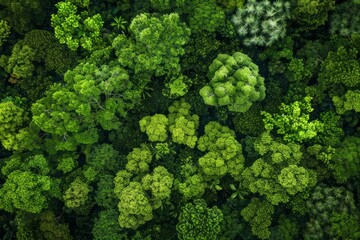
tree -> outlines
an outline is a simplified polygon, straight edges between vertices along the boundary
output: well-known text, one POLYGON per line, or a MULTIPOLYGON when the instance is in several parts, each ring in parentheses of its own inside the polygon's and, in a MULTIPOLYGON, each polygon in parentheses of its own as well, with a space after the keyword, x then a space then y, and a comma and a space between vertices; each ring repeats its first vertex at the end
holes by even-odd
POLYGON ((126 170, 133 173, 134 174, 138 174, 143 173, 149 171, 149 164, 151 163, 152 159, 152 154, 148 147, 144 146, 140 148, 134 148, 132 152, 131 152, 127 155, 127 159, 126 170))
POLYGON ((253 63, 251 59, 246 55, 240 52, 236 52, 232 56, 225 54, 219 54, 217 57, 209 67, 208 76, 210 80, 209 84, 203 87, 200 91, 200 95, 203 97, 205 104, 218 107, 221 106, 228 106, 229 111, 240 112, 245 112, 250 108, 253 102, 263 100, 265 97, 265 93, 264 78, 259 75, 259 70, 257 65, 253 63))
POLYGON ((222 177, 228 173, 235 179, 239 179, 244 166, 244 158, 242 154, 242 147, 240 143, 236 140, 234 131, 230 130, 228 127, 222 126, 218 123, 213 121, 208 123, 205 127, 205 134, 199 138, 198 143, 198 149, 203 152, 207 151, 207 153, 199 159, 199 164, 203 172, 208 179, 211 180, 217 179, 222 177))
POLYGON ((175 101, 168 109, 169 113, 168 117, 162 114, 156 114, 152 116, 146 116, 142 118, 139 122, 141 131, 146 133, 148 136, 150 141, 154 142, 156 141, 163 142, 168 140, 168 132, 170 132, 172 137, 172 142, 185 145, 191 148, 194 148, 198 139, 196 130, 197 130, 199 123, 199 117, 195 114, 191 115, 190 112, 191 106, 183 98, 179 101, 175 101))
POLYGON ((179 239, 184 240, 189 240, 193 239, 202 240, 216 240, 220 232, 220 225, 223 219, 223 215, 221 211, 216 206, 211 208, 207 207, 206 202, 202 199, 198 199, 193 201, 195 203, 187 203, 182 209, 181 213, 179 217, 179 221, 176 227, 178 234, 179 239))
POLYGON ((250 223, 251 227, 251 230, 253 234, 261 239, 269 239, 270 235, 269 226, 270 228, 273 212, 274 214, 274 208, 270 203, 265 200, 266 201, 261 201, 260 199, 256 198, 252 198, 251 201, 248 206, 241 210, 241 214, 246 221, 250 223))
POLYGON ((77 50, 80 46, 84 49, 89 51, 93 51, 97 46, 99 46, 102 40, 100 36, 101 31, 103 26, 103 21, 100 14, 97 14, 93 16, 87 16, 86 11, 79 15, 77 12, 77 6, 69 1, 57 2, 56 6, 58 10, 57 14, 52 14, 51 19, 51 26, 54 28, 55 36, 59 41, 60 43, 65 44, 73 51, 77 50))
POLYGON ((162 142, 164 142, 167 138, 167 128, 168 120, 166 116, 162 114, 156 114, 152 116, 147 116, 143 118, 139 121, 141 131, 146 133, 148 136, 150 141, 153 142, 157 141, 162 142))
POLYGON ((273 205, 277 205, 282 202, 285 203, 289 202, 291 196, 306 191, 316 185, 317 175, 315 171, 298 166, 302 157, 302 153, 299 145, 294 143, 289 143, 285 144, 278 140, 272 138, 269 133, 265 132, 254 142, 254 150, 260 154, 260 158, 256 159, 253 164, 242 172, 242 180, 243 186, 249 189, 253 193, 258 193, 261 195, 265 195, 267 200, 273 205))
POLYGON ((210 32, 215 32, 220 30, 220 28, 225 26, 225 13, 223 9, 216 4, 216 0, 203 1, 199 0, 192 1, 191 7, 188 10, 190 14, 189 21, 189 27, 193 33, 198 33, 203 31, 210 32))
POLYGON ((132 69, 137 74, 142 74, 160 76, 169 75, 167 74, 175 75, 180 72, 179 57, 185 53, 183 47, 189 39, 190 31, 185 24, 180 22, 179 14, 174 13, 158 17, 154 17, 147 13, 143 13, 136 16, 132 21, 129 27, 131 38, 128 38, 124 35, 120 35, 114 39, 112 45, 115 50, 116 54, 121 65, 132 69))
MULTIPOLYGON (((338 221, 342 218, 345 220, 348 213, 350 218, 354 217, 354 213, 356 212, 356 208, 353 193, 342 187, 332 187, 321 184, 314 188, 309 198, 306 202, 306 206, 309 213, 310 217, 306 224, 307 226, 304 232, 304 238, 323 239, 328 239, 332 238, 339 239, 342 237, 346 237, 346 230, 342 227, 343 233, 340 232, 341 226, 338 221), (336 214, 346 214, 340 217, 336 214)), ((349 229, 351 226, 351 222, 349 222, 349 229)))
POLYGON ((110 65, 103 65, 99 67, 91 63, 86 62, 80 64, 74 69, 66 73, 64 77, 66 84, 64 85, 55 84, 46 92, 44 97, 32 105, 33 121, 40 129, 52 135, 53 138, 48 143, 51 147, 51 151, 66 150, 74 150, 80 144, 92 144, 98 141, 98 126, 108 131, 120 128, 121 120, 127 115, 127 111, 133 108, 140 99, 140 92, 130 80, 127 71, 111 62, 110 65))
POLYGON ((4 43, 4 41, 5 43, 10 34, 10 26, 9 26, 7 21, 3 20, 0 20, 0 48, 4 43))
POLYGON ((324 1, 316 0, 295 0, 295 6, 292 10, 292 15, 295 21, 299 26, 299 31, 306 31, 313 30, 324 24, 328 19, 328 13, 335 8, 335 0, 328 0, 324 1))
POLYGON ((35 56, 34 50, 30 47, 27 45, 22 45, 20 41, 18 43, 14 45, 11 56, 10 57, 2 56, 2 66, 6 71, 8 73, 11 75, 10 82, 15 83, 17 82, 17 79, 31 77, 34 70, 34 63, 33 63, 35 56))
POLYGON ((76 178, 70 185, 63 195, 63 197, 66 207, 67 207, 71 209, 78 208, 85 205, 89 200, 89 194, 91 190, 91 188, 87 183, 83 181, 79 178, 76 178))
POLYGON ((330 169, 334 171, 335 178, 340 182, 343 182, 347 180, 352 177, 357 176, 360 169, 360 138, 355 136, 348 136, 335 148, 335 152, 327 163, 330 169))
POLYGON ((42 213, 41 214, 39 228, 43 235, 46 240, 57 240, 55 239, 64 240, 71 240, 73 239, 70 233, 69 225, 67 223, 63 223, 59 222, 54 213, 50 211, 46 211, 42 213))
POLYGON ((246 46, 256 45, 263 46, 271 46, 276 41, 285 37, 286 33, 287 21, 290 17, 290 3, 280 1, 272 2, 265 0, 261 1, 249 0, 243 8, 238 9, 235 15, 232 16, 232 22, 237 28, 237 32, 243 39, 243 44, 246 46))
POLYGON ((0 105, 0 140, 4 146, 5 148, 10 149, 9 143, 10 139, 13 139, 15 134, 17 133, 27 119, 24 109, 16 105, 11 101, 7 101, 9 102, 1 102, 0 105))
POLYGON ((153 217, 152 211, 153 209, 148 198, 147 197, 141 184, 137 182, 131 182, 128 186, 124 188, 120 195, 120 201, 118 205, 119 210, 120 214, 118 220, 121 227, 126 228, 137 229, 141 225, 148 221, 150 221, 153 217))
POLYGON ((162 201, 166 200, 170 198, 171 190, 173 185, 173 181, 174 179, 172 174, 167 171, 167 169, 161 166, 157 166, 159 167, 154 168, 153 172, 154 173, 145 175, 141 180, 143 189, 146 191, 150 191, 151 193, 151 198, 150 198, 153 208, 156 209, 162 206, 162 201))
POLYGON ((0 199, 0 208, 5 210, 9 212, 13 212, 17 210, 21 210, 32 213, 39 213, 48 207, 48 197, 46 193, 49 192, 52 186, 52 182, 50 177, 41 175, 35 174, 29 171, 23 171, 17 170, 10 173, 7 177, 7 179, 0 191, 1 198, 0 199))
POLYGON ((330 17, 330 33, 333 34, 338 34, 342 36, 349 36, 355 33, 360 33, 360 19, 358 18, 356 13, 360 11, 360 6, 353 1, 346 1, 336 6, 336 7, 333 13, 330 17))
POLYGON ((352 91, 353 90, 348 90, 345 94, 344 96, 334 96, 333 95, 332 100, 336 108, 336 112, 339 114, 343 115, 353 110, 356 112, 360 112, 360 90, 356 90, 352 91))
POLYGON ((277 133, 283 135, 283 139, 288 142, 302 142, 310 139, 315 137, 317 133, 323 131, 324 125, 320 121, 316 120, 310 122, 310 114, 313 110, 310 100, 313 98, 306 96, 303 101, 296 101, 289 105, 282 104, 280 108, 280 112, 275 114, 271 114, 266 112, 262 112, 264 124, 266 130, 271 131, 275 129, 277 133))
POLYGON ((106 210, 100 211, 92 229, 92 234, 95 240, 105 240, 122 239, 126 239, 126 235, 123 231, 118 222, 118 213, 117 211, 113 209, 108 209, 110 210, 106 210))

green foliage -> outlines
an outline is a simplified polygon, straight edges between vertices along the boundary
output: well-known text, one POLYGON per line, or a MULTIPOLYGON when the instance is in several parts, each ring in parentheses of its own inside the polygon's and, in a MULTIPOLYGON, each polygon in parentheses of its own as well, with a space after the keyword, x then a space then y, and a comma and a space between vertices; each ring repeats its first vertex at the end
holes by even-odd
POLYGON ((120 170, 116 175, 114 179, 114 192, 119 199, 120 197, 122 192, 124 188, 128 186, 130 183, 132 176, 132 174, 126 170, 120 170))
POLYGON ((223 215, 221 211, 216 207, 208 208, 206 203, 203 199, 194 200, 194 203, 187 203, 182 209, 181 213, 179 217, 179 221, 176 227, 178 234, 179 240, 194 240, 192 239, 201 240, 214 240, 218 238, 220 231, 220 225, 223 219, 223 215))
POLYGON ((134 85, 130 81, 127 71, 120 67, 113 65, 103 65, 99 68, 92 64, 88 63, 82 63, 72 71, 68 71, 64 76, 66 83, 64 86, 60 85, 53 85, 51 89, 46 92, 45 96, 32 105, 33 122, 45 132, 51 133, 56 144, 52 143, 52 148, 56 150, 74 150, 78 144, 91 144, 98 141, 98 129, 95 127, 100 125, 103 129, 108 130, 118 129, 120 125, 120 119, 126 116, 129 109, 133 108, 140 98, 138 90, 134 89, 134 85))
POLYGON ((216 4, 216 0, 200 1, 202 0, 196 0, 191 2, 191 9, 189 9, 190 13, 189 22, 189 26, 192 32, 197 33, 202 31, 213 32, 218 30, 225 25, 225 13, 223 9, 216 4))
POLYGON ((273 205, 277 205, 282 202, 285 203, 289 201, 291 196, 300 192, 303 192, 312 187, 316 184, 316 174, 313 170, 309 170, 297 165, 299 164, 302 157, 302 153, 300 149, 300 145, 293 143, 289 143, 285 144, 272 138, 269 133, 265 132, 255 141, 254 146, 255 150, 260 154, 261 158, 257 159, 252 165, 244 170, 242 174, 242 184, 253 193, 258 193, 266 196, 267 200, 273 205))
POLYGON ((311 182, 315 182, 313 181, 315 180, 310 178, 315 176, 312 176, 305 168, 296 166, 297 165, 290 165, 287 167, 282 169, 278 177, 279 182, 286 190, 290 195, 293 195, 297 193, 297 192, 301 192, 305 190, 311 182))
POLYGON ((1 20, 0 21, 0 47, 5 43, 10 34, 10 26, 9 26, 7 21, 1 20))
POLYGON ((134 148, 132 152, 131 152, 127 155, 127 159, 128 161, 126 165, 126 169, 130 172, 134 173, 135 174, 143 173, 149 171, 149 164, 151 163, 152 159, 152 154, 150 150, 145 146, 144 146, 140 148, 134 148))
POLYGON ((131 182, 128 186, 123 189, 120 195, 120 201, 118 205, 119 210, 120 214, 118 220, 121 227, 126 228, 137 229, 141 225, 148 221, 150 221, 153 217, 152 211, 153 209, 148 198, 147 197, 145 192, 140 183, 136 182, 131 182))
POLYGON ((183 178, 183 182, 178 181, 176 182, 179 192, 183 195, 186 200, 189 199, 193 199, 200 198, 204 193, 207 185, 202 175, 198 174, 197 171, 197 167, 189 163, 183 165, 181 165, 180 169, 181 169, 180 173, 183 178))
POLYGON ((52 184, 50 177, 41 175, 35 174, 29 171, 21 171, 17 170, 10 173, 7 177, 7 179, 0 190, 0 195, 2 196, 0 199, 0 208, 5 210, 9 212, 13 212, 17 210, 21 210, 32 213, 40 213, 44 209, 48 208, 48 198, 46 194, 51 188, 52 184))
POLYGON ((171 189, 173 185, 173 175, 167 171, 167 169, 161 166, 157 166, 159 167, 154 168, 153 172, 154 173, 145 175, 142 179, 142 186, 144 190, 152 192, 151 193, 151 197, 152 195, 151 201, 154 209, 156 209, 162 206, 162 201, 163 201, 170 198, 171 190, 171 189))
POLYGON ((117 165, 118 153, 112 146, 113 145, 105 144, 101 144, 103 145, 98 145, 88 154, 87 159, 87 163, 85 168, 90 171, 93 171, 95 175, 93 179, 87 178, 87 180, 92 181, 94 181, 98 176, 99 175, 106 170, 109 171, 115 171, 116 165, 117 165))
POLYGON ((242 147, 240 143, 236 140, 234 131, 230 130, 228 127, 222 126, 218 123, 213 121, 208 123, 205 127, 205 134, 199 138, 198 145, 198 149, 202 151, 207 151, 207 153, 199 159, 199 163, 205 175, 210 179, 215 178, 215 179, 223 176, 228 172, 233 178, 238 179, 243 169, 244 165, 244 158, 242 154, 242 147))
POLYGON ((178 75, 180 76, 172 77, 171 77, 165 85, 165 87, 162 92, 164 96, 166 96, 170 98, 176 98, 184 96, 188 91, 191 80, 187 78, 187 77, 183 75, 178 75))
POLYGON ((252 232, 253 234, 261 239, 269 239, 270 235, 269 226, 271 225, 272 217, 272 216, 274 212, 274 208, 270 203, 266 201, 262 201, 257 198, 252 198, 250 203, 245 208, 241 210, 241 214, 246 221, 250 223, 252 232))
POLYGON ((323 131, 324 125, 320 121, 316 120, 310 122, 310 113, 314 110, 311 106, 311 99, 313 98, 306 96, 302 102, 296 101, 289 105, 282 104, 280 108, 280 112, 275 114, 271 114, 266 112, 262 112, 264 119, 263 119, 266 130, 271 131, 275 129, 277 133, 283 135, 283 139, 288 142, 302 142, 310 139, 315 137, 317 133, 323 131))
POLYGON ((321 89, 328 89, 337 85, 334 84, 339 84, 344 85, 347 87, 354 87, 360 84, 360 64, 358 60, 357 53, 358 53, 356 49, 347 49, 341 45, 336 52, 330 51, 328 55, 321 65, 321 69, 318 77, 318 81, 321 89))
POLYGON ((0 105, 0 140, 6 149, 10 149, 9 143, 10 139, 14 138, 16 133, 23 124, 26 119, 27 119, 25 113, 23 109, 15 105, 12 101, 7 101, 9 102, 1 102, 0 105))
POLYGON ((249 110, 244 113, 235 113, 235 115, 233 119, 234 129, 235 127, 236 132, 246 135, 250 135, 255 136, 259 135, 265 130, 264 128, 264 124, 262 118, 261 112, 262 108, 260 104, 261 103, 254 103, 249 109, 249 110))
POLYGON ((360 231, 359 220, 357 216, 355 215, 350 214, 342 212, 333 212, 330 218, 331 225, 331 229, 330 230, 332 235, 345 240, 360 239, 360 231))
POLYGON ((227 9, 232 10, 237 8, 240 9, 238 8, 243 8, 244 2, 244 0, 217 0, 217 3, 219 3, 225 7, 227 9))
POLYGON ((147 116, 142 118, 139 122, 141 131, 146 133, 148 136, 150 141, 154 142, 156 141, 165 142, 168 138, 168 132, 170 132, 172 137, 172 142, 189 146, 190 148, 194 148, 197 141, 197 135, 196 131, 198 127, 199 123, 199 119, 198 115, 191 115, 190 110, 191 106, 183 98, 179 101, 175 101, 168 109, 169 113, 168 117, 162 114, 156 114, 152 116, 147 116))
POLYGON ((158 76, 162 76, 170 74, 176 74, 180 72, 179 57, 185 53, 182 46, 189 40, 190 31, 185 24, 180 22, 178 14, 174 13, 162 16, 158 18, 144 13, 136 16, 132 21, 129 27, 129 31, 132 38, 126 38, 125 35, 120 35, 114 39, 112 44, 121 65, 128 67, 133 70, 138 74, 143 73, 158 76))
POLYGON ((143 118, 139 121, 140 128, 142 132, 146 132, 148 136, 150 141, 153 142, 159 141, 162 142, 166 141, 167 137, 167 130, 166 128, 168 124, 168 120, 166 116, 162 114, 156 114, 152 116, 147 116, 143 118))
POLYGON ((335 8, 335 0, 295 0, 295 6, 292 10, 293 21, 294 21, 299 25, 298 30, 303 31, 313 30, 324 24, 328 19, 328 13, 335 8))
POLYGON ((253 63, 251 59, 246 55, 240 52, 236 52, 232 56, 225 54, 219 54, 217 57, 209 67, 208 76, 210 80, 209 85, 204 86, 200 91, 200 95, 203 97, 205 104, 218 107, 221 106, 228 106, 229 111, 240 112, 245 112, 250 108, 253 102, 263 100, 265 96, 264 78, 259 75, 259 70, 257 65, 253 63))
MULTIPOLYGON (((220 41, 216 38, 216 34, 203 31, 196 34, 192 34, 190 39, 184 48, 185 52, 184 56, 181 61, 182 70, 192 69, 199 73, 203 73, 206 75, 207 70, 213 59, 213 56, 217 55, 218 50, 220 47, 220 41), (204 64, 197 64, 201 62, 204 64)), ((194 84, 199 84, 199 83, 194 80, 194 84)), ((201 75, 201 79, 203 78, 201 75)))
POLYGON ((283 74, 286 70, 288 62, 293 59, 293 39, 289 36, 286 37, 286 38, 279 40, 277 44, 275 45, 270 46, 260 53, 259 56, 261 60, 268 60, 268 70, 272 76, 279 73, 283 74))
POLYGON ((235 239, 238 237, 242 236, 245 229, 244 228, 243 221, 241 221, 241 217, 238 211, 234 211, 234 210, 230 205, 226 204, 224 204, 221 208, 221 210, 223 214, 223 220, 221 224, 221 232, 219 238, 220 240, 235 239))
POLYGON ((271 232, 271 234, 270 239, 275 240, 279 239, 286 240, 292 240, 298 238, 299 230, 299 222, 293 217, 287 217, 287 216, 283 214, 279 216, 278 225, 271 232))
POLYGON ((95 192, 95 201, 97 205, 107 209, 115 209, 118 203, 118 199, 116 198, 115 189, 114 176, 109 174, 104 174, 102 175, 101 175, 97 184, 97 189, 95 192))
POLYGON ((290 17, 290 3, 279 1, 272 2, 265 0, 259 1, 253 0, 249 0, 244 7, 238 9, 235 15, 233 15, 231 20, 237 29, 237 33, 243 38, 243 44, 246 46, 258 45, 259 46, 271 46, 276 41, 286 36, 286 31, 287 21, 290 17))
POLYGON ((76 178, 70 185, 63 195, 63 197, 66 207, 71 208, 71 209, 78 208, 86 204, 87 201, 89 201, 89 194, 91 190, 91 188, 87 183, 82 181, 80 178, 76 178))
POLYGON ((198 126, 198 119, 197 117, 197 121, 188 120, 185 116, 181 116, 177 118, 176 119, 174 124, 169 126, 169 130, 172 134, 172 141, 176 143, 183 144, 190 147, 190 148, 194 148, 198 139, 196 135, 196 130, 198 126))
POLYGON ((164 11, 169 10, 172 8, 176 7, 180 7, 184 6, 185 2, 185 0, 150 0, 152 8, 153 8, 160 11, 164 11))
POLYGON ((324 127, 322 132, 320 132, 312 139, 313 141, 322 145, 326 145, 333 146, 337 145, 340 141, 341 137, 344 135, 344 131, 342 128, 341 121, 341 117, 330 110, 329 112, 322 112, 320 115, 320 120, 323 124, 324 127))
POLYGON ((337 148, 335 148, 335 152, 332 157, 328 164, 330 168, 334 171, 335 177, 338 181, 343 182, 350 178, 358 175, 360 168, 360 137, 350 136, 345 138, 337 148))
POLYGON ((34 28, 40 28, 44 24, 44 20, 46 16, 46 12, 51 10, 49 8, 52 2, 48 1, 46 2, 38 0, 2 0, 0 4, 1 5, 0 16, 1 19, 7 21, 13 30, 20 34, 24 34, 34 28))
POLYGON ((2 56, 2 67, 4 67, 5 71, 11 75, 12 75, 13 79, 14 80, 10 80, 11 82, 16 83, 16 79, 21 78, 26 78, 32 76, 32 72, 34 71, 34 66, 33 62, 35 58, 35 54, 33 49, 26 45, 22 45, 19 41, 18 43, 14 45, 11 56, 9 57, 2 56))
POLYGON ((109 210, 100 211, 92 229, 92 234, 94 238, 94 240, 107 240, 122 239, 126 239, 122 229, 119 224, 117 219, 118 217, 118 213, 117 211, 113 209, 109 209, 109 210))
POLYGON ((340 232, 337 232, 336 227, 338 230, 340 226, 335 226, 338 220, 333 218, 334 224, 333 226, 330 220, 333 216, 334 211, 336 213, 351 214, 355 212, 355 203, 353 194, 349 191, 342 187, 329 187, 321 184, 315 187, 310 197, 307 201, 307 209, 310 215, 310 220, 306 223, 307 227, 304 233, 304 239, 330 239, 332 238, 339 239, 340 235, 336 235, 340 232), (335 232, 330 229, 334 227, 335 232))
POLYGON ((65 223, 60 223, 53 212, 49 211, 46 211, 42 213, 41 214, 40 220, 41 220, 39 228, 43 235, 46 240, 71 240, 73 239, 70 234, 69 224, 65 223))
POLYGON ((360 19, 358 14, 357 14, 360 10, 360 6, 357 4, 351 1, 346 1, 336 6, 336 8, 330 18, 330 33, 333 34, 338 34, 342 36, 350 36, 351 34, 358 33, 360 32, 360 19))
POLYGON ((35 54, 34 58, 36 62, 44 62, 46 71, 54 71, 59 75, 63 74, 72 67, 73 69, 76 59, 75 53, 69 50, 64 46, 60 44, 51 32, 43 30, 33 30, 26 33, 24 37, 23 44, 27 45, 33 49, 35 54))
POLYGON ((60 43, 65 44, 73 51, 77 50, 81 46, 84 50, 92 51, 100 44, 102 40, 100 36, 103 24, 103 20, 99 14, 90 17, 84 12, 79 15, 77 11, 77 6, 70 2, 67 1, 63 2, 58 2, 56 5, 58 11, 56 14, 52 14, 51 19, 51 26, 54 28, 55 36, 59 41, 60 43))
POLYGON ((336 108, 336 112, 339 114, 343 115, 353 110, 356 112, 360 112, 360 90, 356 90, 352 91, 353 90, 348 90, 345 94, 345 95, 340 97, 338 96, 334 96, 333 95, 332 100, 336 108))

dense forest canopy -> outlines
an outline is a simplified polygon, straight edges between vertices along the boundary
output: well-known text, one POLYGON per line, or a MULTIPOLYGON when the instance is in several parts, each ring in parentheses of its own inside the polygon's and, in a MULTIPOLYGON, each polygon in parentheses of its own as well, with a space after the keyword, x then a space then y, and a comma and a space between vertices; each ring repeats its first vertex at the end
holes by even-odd
POLYGON ((118 240, 122 239, 239 240, 269 239, 273 240, 360 239, 360 0, 90 0, 0 0, 0 240, 118 240))

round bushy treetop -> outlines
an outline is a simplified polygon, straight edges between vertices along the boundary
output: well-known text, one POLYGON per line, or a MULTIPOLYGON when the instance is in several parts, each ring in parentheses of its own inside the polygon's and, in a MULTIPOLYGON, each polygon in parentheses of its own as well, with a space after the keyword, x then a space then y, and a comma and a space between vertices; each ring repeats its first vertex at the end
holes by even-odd
POLYGON ((162 201, 169 198, 171 193, 171 191, 173 184, 174 179, 172 174, 167 171, 167 169, 161 166, 159 166, 154 169, 152 174, 148 174, 143 177, 142 180, 142 185, 143 189, 149 192, 151 192, 151 203, 154 209, 156 209, 162 206, 162 201))
POLYGON ((131 33, 132 39, 128 38, 124 35, 120 35, 114 39, 112 44, 115 49, 118 58, 121 65, 126 66, 134 70, 136 74, 144 73, 157 76, 180 73, 179 57, 185 53, 183 46, 188 40, 190 35, 190 29, 187 28, 185 24, 181 22, 178 14, 173 13, 159 17, 154 17, 147 13, 143 13, 136 16, 132 21, 129 27, 129 32, 131 33))
POLYGON ((221 211, 216 206, 212 208, 208 208, 205 201, 202 199, 194 200, 194 203, 189 203, 184 206, 181 213, 179 217, 179 221, 176 227, 178 232, 178 236, 180 240, 195 240, 193 239, 202 240, 213 240, 217 239, 220 232, 220 225, 223 219, 223 215, 221 211))
POLYGON ((294 21, 296 22, 298 30, 303 31, 313 30, 324 24, 328 19, 328 12, 335 8, 335 0, 297 0, 293 2, 295 2, 295 6, 292 10, 291 14, 294 21))
POLYGON ((124 188, 120 195, 120 201, 118 207, 120 214, 118 220, 121 227, 135 229, 146 222, 151 220, 153 217, 152 211, 153 209, 147 197, 145 192, 140 183, 136 182, 131 182, 128 186, 124 188))
POLYGON ((360 85, 360 64, 358 60, 358 51, 354 48, 348 49, 340 45, 336 52, 330 51, 328 55, 321 65, 321 69, 318 76, 318 81, 320 89, 329 89, 337 86, 335 84, 345 85, 347 87, 356 87, 360 85))
POLYGON ((166 116, 162 114, 156 114, 152 116, 146 116, 142 118, 139 122, 140 128, 142 132, 146 132, 151 142, 160 141, 158 142, 163 142, 167 140, 167 128, 168 120, 166 116))
POLYGON ((264 200, 262 201, 257 198, 252 198, 251 201, 248 206, 243 209, 242 208, 241 214, 246 221, 250 223, 252 233, 261 239, 269 239, 270 235, 269 226, 270 228, 273 212, 274 214, 274 208, 268 201, 264 200))
POLYGON ((16 170, 9 174, 6 182, 5 182, 0 190, 0 209, 10 212, 14 212, 16 210, 22 210, 27 212, 36 213, 40 213, 44 209, 48 207, 48 201, 47 197, 46 192, 50 191, 52 183, 50 177, 41 175, 35 174, 29 171, 22 171, 16 170))
POLYGON ((207 151, 207 153, 198 160, 204 174, 210 179, 223 177, 228 172, 233 178, 237 179, 243 169, 244 158, 242 154, 242 147, 240 143, 236 140, 234 131, 233 131, 227 127, 223 126, 216 122, 211 121, 205 127, 205 134, 199 138, 198 143, 198 149, 201 151, 207 151))
POLYGON ((52 14, 51 19, 51 25, 54 29, 55 36, 59 41, 60 43, 65 44, 73 51, 77 50, 79 46, 88 51, 93 51, 96 47, 102 41, 100 35, 103 26, 103 22, 100 13, 90 17, 86 16, 86 12, 82 12, 81 14, 78 14, 77 6, 69 1, 59 2, 56 5, 58 10, 56 14, 52 14))
POLYGON ((148 147, 144 146, 140 148, 134 148, 132 152, 130 152, 127 156, 128 163, 126 165, 126 170, 135 174, 146 172, 149 170, 149 164, 151 163, 152 159, 152 154, 148 147))
POLYGON ((258 66, 252 62, 251 58, 240 52, 236 52, 232 56, 225 54, 219 54, 217 57, 209 67, 208 76, 210 80, 209 84, 203 87, 200 91, 200 95, 203 97, 205 104, 218 107, 221 106, 228 106, 229 111, 238 112, 245 112, 250 108, 253 102, 263 100, 265 97, 265 93, 264 78, 260 76, 258 66))
POLYGON ((354 177, 359 175, 360 167, 360 138, 355 136, 347 136, 341 143, 336 149, 335 147, 335 152, 332 156, 331 160, 329 162, 329 166, 334 172, 335 177, 339 182, 343 182, 348 180, 349 178, 354 177))
POLYGON ((242 173, 242 183, 244 187, 248 188, 251 192, 266 196, 266 198, 271 204, 276 205, 289 202, 290 197, 298 193, 304 192, 314 186, 317 181, 317 174, 312 170, 304 168, 298 165, 302 158, 302 154, 300 145, 293 143, 289 143, 285 144, 280 140, 273 139, 271 135, 267 132, 264 132, 254 143, 254 148, 262 157, 258 159, 251 166, 246 168, 242 173))
POLYGON ((189 12, 190 12, 189 25, 192 32, 197 33, 203 31, 214 32, 225 26, 225 12, 221 7, 216 4, 216 0, 209 0, 205 1, 201 0, 193 0, 191 2, 189 12))
POLYGON ((0 103, 0 140, 1 142, 5 142, 6 140, 14 138, 14 134, 19 130, 23 123, 26 118, 23 109, 17 106, 11 101, 7 102, 4 102, 0 103))
POLYGON ((290 3, 279 1, 271 2, 268 0, 259 1, 253 0, 249 0, 243 8, 239 8, 236 13, 232 18, 232 21, 236 28, 239 35, 244 38, 243 43, 247 46, 255 45, 264 46, 269 46, 279 39, 286 37, 286 22, 290 15, 290 3))
POLYGON ((322 132, 324 128, 324 124, 317 120, 310 121, 310 114, 313 110, 311 103, 311 97, 306 96, 303 101, 296 101, 289 105, 282 104, 280 108, 280 113, 272 114, 266 112, 262 112, 264 117, 263 119, 266 130, 271 131, 275 129, 277 133, 283 135, 283 140, 290 142, 302 142, 310 139, 315 137, 317 133, 322 132))
POLYGON ((350 111, 354 110, 356 112, 360 112, 360 90, 356 90, 352 91, 353 90, 348 90, 345 95, 340 97, 338 96, 333 96, 332 99, 333 102, 335 107, 336 107, 336 111, 338 114, 345 115, 350 111))
POLYGON ((91 188, 87 183, 83 182, 80 178, 76 178, 70 185, 68 189, 64 193, 63 197, 66 207, 71 208, 71 209, 80 207, 86 204, 86 203, 89 199, 89 194, 91 190, 91 188))

